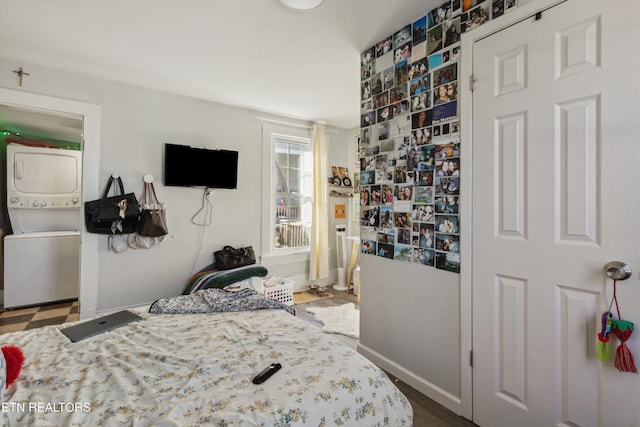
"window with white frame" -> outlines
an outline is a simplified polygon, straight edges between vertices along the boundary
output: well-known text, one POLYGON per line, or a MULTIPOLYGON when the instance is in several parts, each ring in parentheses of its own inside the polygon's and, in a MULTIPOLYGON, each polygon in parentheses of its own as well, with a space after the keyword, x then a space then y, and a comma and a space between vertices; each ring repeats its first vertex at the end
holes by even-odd
POLYGON ((270 206, 271 226, 271 234, 270 254, 309 251, 312 215, 313 193, 313 162, 310 139, 285 134, 271 133, 271 196, 270 206))

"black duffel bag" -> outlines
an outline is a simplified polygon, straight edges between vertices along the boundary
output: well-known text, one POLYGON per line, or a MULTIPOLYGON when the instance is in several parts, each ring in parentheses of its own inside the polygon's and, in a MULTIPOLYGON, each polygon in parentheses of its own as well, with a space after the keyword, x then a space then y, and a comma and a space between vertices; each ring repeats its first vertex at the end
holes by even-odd
POLYGON ((214 259, 217 270, 226 270, 257 263, 253 248, 250 246, 244 248, 236 249, 230 246, 223 246, 225 247, 221 250, 214 252, 214 259))
POLYGON ((104 192, 102 198, 93 201, 85 202, 85 221, 88 232, 100 234, 126 234, 135 232, 138 226, 140 215, 140 209, 134 193, 125 193, 123 184, 120 177, 115 178, 111 175, 104 192), (117 188, 114 192, 120 191, 119 195, 108 197, 108 194, 114 181, 118 184, 117 188))

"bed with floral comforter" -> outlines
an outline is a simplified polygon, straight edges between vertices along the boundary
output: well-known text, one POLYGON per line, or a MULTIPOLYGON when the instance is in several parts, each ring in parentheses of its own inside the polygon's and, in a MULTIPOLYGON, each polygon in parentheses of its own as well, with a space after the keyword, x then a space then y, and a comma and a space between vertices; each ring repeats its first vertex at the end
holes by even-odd
POLYGON ((282 310, 265 310, 203 314, 152 314, 144 309, 133 310, 144 319, 111 331, 73 344, 59 330, 68 324, 0 335, 0 345, 11 344, 20 346, 26 355, 25 364, 18 381, 5 391, 0 416, 4 425, 19 426, 362 426, 412 426, 412 409, 407 399, 379 368, 334 336, 322 333, 318 328, 282 310), (273 362, 282 363, 282 369, 261 385, 254 385, 251 378, 273 362))

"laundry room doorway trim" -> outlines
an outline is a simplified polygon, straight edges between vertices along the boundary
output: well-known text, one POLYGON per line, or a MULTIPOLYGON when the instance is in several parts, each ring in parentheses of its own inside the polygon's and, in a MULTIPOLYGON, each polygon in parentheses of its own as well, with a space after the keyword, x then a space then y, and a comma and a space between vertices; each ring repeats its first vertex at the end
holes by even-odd
MULTIPOLYGON (((100 131, 102 109, 100 105, 7 89, 0 87, 0 104, 43 111, 47 111, 79 115, 83 117, 83 130, 84 136, 83 147, 82 200, 92 200, 98 197, 100 192, 99 183, 100 157, 101 150, 100 131)), ((79 301, 79 319, 85 319, 95 316, 98 303, 98 245, 99 241, 98 236, 86 232, 83 218, 80 242, 80 278, 79 301)))

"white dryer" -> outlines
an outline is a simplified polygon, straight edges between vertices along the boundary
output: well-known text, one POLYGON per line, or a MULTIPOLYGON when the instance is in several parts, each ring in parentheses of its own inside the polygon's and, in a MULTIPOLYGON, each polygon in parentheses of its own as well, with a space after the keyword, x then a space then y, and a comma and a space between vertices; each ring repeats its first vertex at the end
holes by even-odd
POLYGON ((25 146, 17 144, 8 144, 7 149, 7 205, 9 217, 14 234, 49 231, 80 231, 80 206, 82 171, 82 151, 72 150, 25 146))
POLYGON ((79 252, 80 251, 82 151, 25 146, 11 143, 7 148, 7 207, 13 233, 5 237, 4 282, 4 306, 8 308, 61 300, 77 298, 79 285, 79 252))

